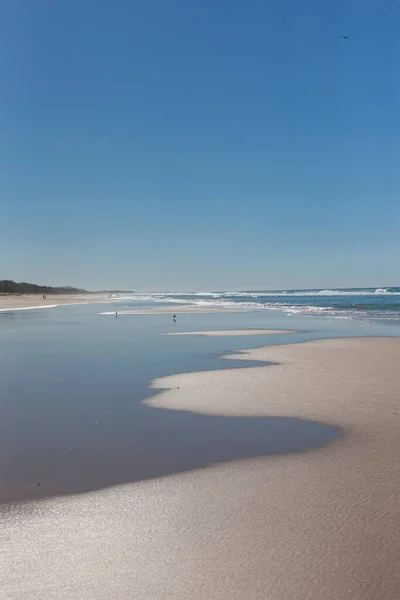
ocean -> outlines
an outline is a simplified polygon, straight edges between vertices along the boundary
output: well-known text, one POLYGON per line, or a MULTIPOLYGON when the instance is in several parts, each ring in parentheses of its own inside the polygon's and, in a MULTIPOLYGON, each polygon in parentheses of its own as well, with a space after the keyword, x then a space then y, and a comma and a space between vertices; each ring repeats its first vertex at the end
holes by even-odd
POLYGON ((125 298, 136 302, 142 302, 160 304, 174 304, 205 308, 268 310, 280 310, 288 316, 323 316, 340 319, 355 319, 365 321, 400 321, 400 287, 375 287, 371 288, 323 289, 265 290, 200 292, 136 293, 125 298))

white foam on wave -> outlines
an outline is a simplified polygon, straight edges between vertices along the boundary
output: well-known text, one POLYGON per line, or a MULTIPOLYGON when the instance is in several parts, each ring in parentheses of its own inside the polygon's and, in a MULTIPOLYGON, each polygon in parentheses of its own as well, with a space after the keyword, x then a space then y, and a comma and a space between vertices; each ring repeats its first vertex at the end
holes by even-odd
POLYGON ((325 296, 364 296, 387 295, 400 296, 400 292, 391 292, 389 289, 379 288, 375 290, 352 291, 336 290, 329 290, 329 289, 314 291, 301 291, 267 292, 258 294, 258 297, 265 296, 265 297, 274 296, 278 297, 282 296, 287 297, 293 296, 294 297, 302 297, 325 296))
POLYGON ((182 301, 197 297, 226 298, 252 298, 275 297, 303 297, 326 296, 362 296, 387 295, 387 294, 400 296, 400 291, 391 291, 390 288, 377 288, 377 289, 354 291, 356 290, 339 290, 335 289, 284 291, 240 292, 235 291, 231 292, 198 292, 190 294, 154 294, 153 298, 163 299, 166 301, 182 301))
POLYGON ((392 292, 388 289, 378 288, 374 290, 351 291, 339 290, 323 290, 313 293, 297 293, 292 295, 302 295, 306 296, 310 295, 325 296, 368 296, 389 294, 394 295, 400 295, 400 292, 392 292))
POLYGON ((176 294, 166 293, 137 293, 125 298, 114 298, 110 300, 119 300, 136 301, 143 302, 145 301, 157 303, 172 303, 187 304, 191 304, 191 300, 179 297, 180 296, 176 294))
MULTIPOLYGON (((226 309, 260 311, 274 310, 282 312, 289 316, 323 316, 333 318, 382 318, 383 312, 379 305, 379 299, 376 303, 376 310, 371 311, 365 310, 360 306, 358 311, 356 305, 340 307, 345 297, 368 297, 377 299, 377 296, 400 296, 400 291, 396 288, 333 289, 323 289, 267 291, 239 291, 207 292, 203 291, 187 293, 169 292, 139 293, 133 294, 128 298, 133 301, 144 301, 154 305, 167 304, 179 305, 187 307, 222 310, 226 309)), ((112 315, 116 312, 108 312, 103 314, 112 315)))
MULTIPOLYGON (((325 315, 330 312, 329 316, 334 316, 335 318, 339 318, 339 316, 335 310, 331 306, 325 307, 309 305, 296 305, 294 306, 285 306, 282 310, 289 316, 295 316, 299 315, 308 316, 316 316, 320 313, 325 313, 325 315)), ((341 319, 345 317, 340 316, 341 319)))
POLYGON ((197 306, 208 307, 232 308, 255 309, 264 309, 269 307, 269 305, 264 303, 256 302, 240 302, 225 300, 194 300, 190 303, 197 306))
MULTIPOLYGON (((204 292, 200 291, 193 294, 195 296, 201 296, 217 298, 221 297, 222 294, 218 292, 204 292)), ((189 294, 187 295, 192 295, 190 294, 189 294)))
MULTIPOLYGON (((115 300, 147 301, 157 303, 188 304, 197 304, 198 301, 221 301, 225 302, 231 299, 252 299, 256 300, 262 298, 318 297, 344 297, 371 296, 375 297, 381 295, 400 296, 400 291, 393 291, 389 288, 355 290, 326 289, 306 290, 258 291, 239 291, 207 292, 203 291, 195 292, 139 292, 123 298, 115 298, 115 300)), ((257 303, 252 301, 251 306, 257 308, 257 303)))

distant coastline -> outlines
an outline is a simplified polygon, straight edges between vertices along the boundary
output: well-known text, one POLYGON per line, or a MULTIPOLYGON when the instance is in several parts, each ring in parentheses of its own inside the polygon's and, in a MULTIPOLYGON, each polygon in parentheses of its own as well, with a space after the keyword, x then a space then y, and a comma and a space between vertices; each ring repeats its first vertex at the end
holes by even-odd
POLYGON ((27 294, 82 294, 89 293, 87 290, 75 288, 70 286, 64 286, 58 287, 46 286, 23 282, 16 282, 12 280, 0 280, 0 294, 4 295, 27 294))
POLYGON ((94 292, 69 286, 62 286, 58 287, 46 286, 23 282, 19 283, 12 280, 0 280, 0 313, 4 312, 45 308, 53 308, 58 306, 75 304, 106 303, 121 301, 123 293, 119 291, 98 291, 94 292))
POLYGON ((12 280, 0 280, 0 295, 5 296, 11 295, 38 294, 65 295, 88 294, 110 294, 133 293, 132 290, 102 290, 93 292, 88 290, 69 286, 47 286, 24 282, 16 282, 12 280))

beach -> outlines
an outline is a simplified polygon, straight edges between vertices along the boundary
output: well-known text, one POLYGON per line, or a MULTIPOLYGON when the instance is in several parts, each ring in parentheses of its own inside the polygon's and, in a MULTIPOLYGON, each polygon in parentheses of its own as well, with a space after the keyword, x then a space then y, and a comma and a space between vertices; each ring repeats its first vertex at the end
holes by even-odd
POLYGON ((2 120, 0 278, 0 600, 400 600, 400 179, 396 159, 399 155, 400 5, 394 2, 297 2, 161 0, 142 2, 4 0, 1 5, 2 120))
POLYGON ((107 302, 111 301, 100 294, 49 294, 45 295, 41 294, 0 294, 0 311, 13 310, 26 310, 34 308, 52 308, 56 306, 74 304, 97 303, 107 302))
MULTIPOLYGON (((236 362, 236 368, 182 373, 152 380, 152 395, 145 400, 146 406, 169 421, 174 415, 196 419, 224 419, 232 424, 279 417, 293 424, 280 430, 280 436, 296 435, 296 423, 304 423, 311 433, 314 424, 339 428, 340 435, 305 451, 275 451, 229 460, 218 458, 202 468, 185 471, 184 452, 189 461, 193 452, 201 452, 198 438, 193 446, 175 447, 183 462, 179 472, 148 478, 94 492, 59 496, 9 505, 4 517, 3 567, 10 577, 0 592, 1 599, 91 599, 135 597, 154 600, 165 598, 277 600, 315 598, 327 600, 390 600, 398 597, 400 549, 397 526, 400 521, 400 498, 398 457, 400 451, 399 378, 400 339, 361 337, 309 341, 244 350, 219 360, 236 362)), ((206 435, 214 421, 208 420, 203 444, 214 444, 206 435)), ((237 431, 236 446, 247 443, 237 431)))

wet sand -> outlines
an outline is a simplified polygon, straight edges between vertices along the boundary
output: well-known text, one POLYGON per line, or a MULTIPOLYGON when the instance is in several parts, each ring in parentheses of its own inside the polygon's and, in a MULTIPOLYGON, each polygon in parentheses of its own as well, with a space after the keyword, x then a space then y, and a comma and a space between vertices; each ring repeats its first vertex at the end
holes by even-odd
POLYGON ((36 308, 51 308, 62 305, 94 303, 101 303, 118 301, 118 299, 105 298, 104 296, 91 294, 74 295, 64 294, 48 294, 45 299, 42 294, 2 294, 0 297, 0 311, 11 310, 26 310, 36 308))
POLYGON ((104 598, 158 600, 166 598, 204 600, 288 600, 395 600, 400 588, 400 544, 398 532, 400 520, 400 456, 399 339, 359 338, 316 341, 254 350, 236 355, 238 360, 272 361, 273 366, 175 375, 153 381, 154 388, 163 390, 147 403, 163 408, 166 416, 180 410, 203 414, 235 417, 274 416, 296 417, 341 426, 344 437, 314 451, 248 459, 177 475, 112 488, 99 492, 10 506, 4 522, 4 539, 1 550, 4 570, 9 575, 0 597, 8 600, 71 599, 100 600, 104 598))

